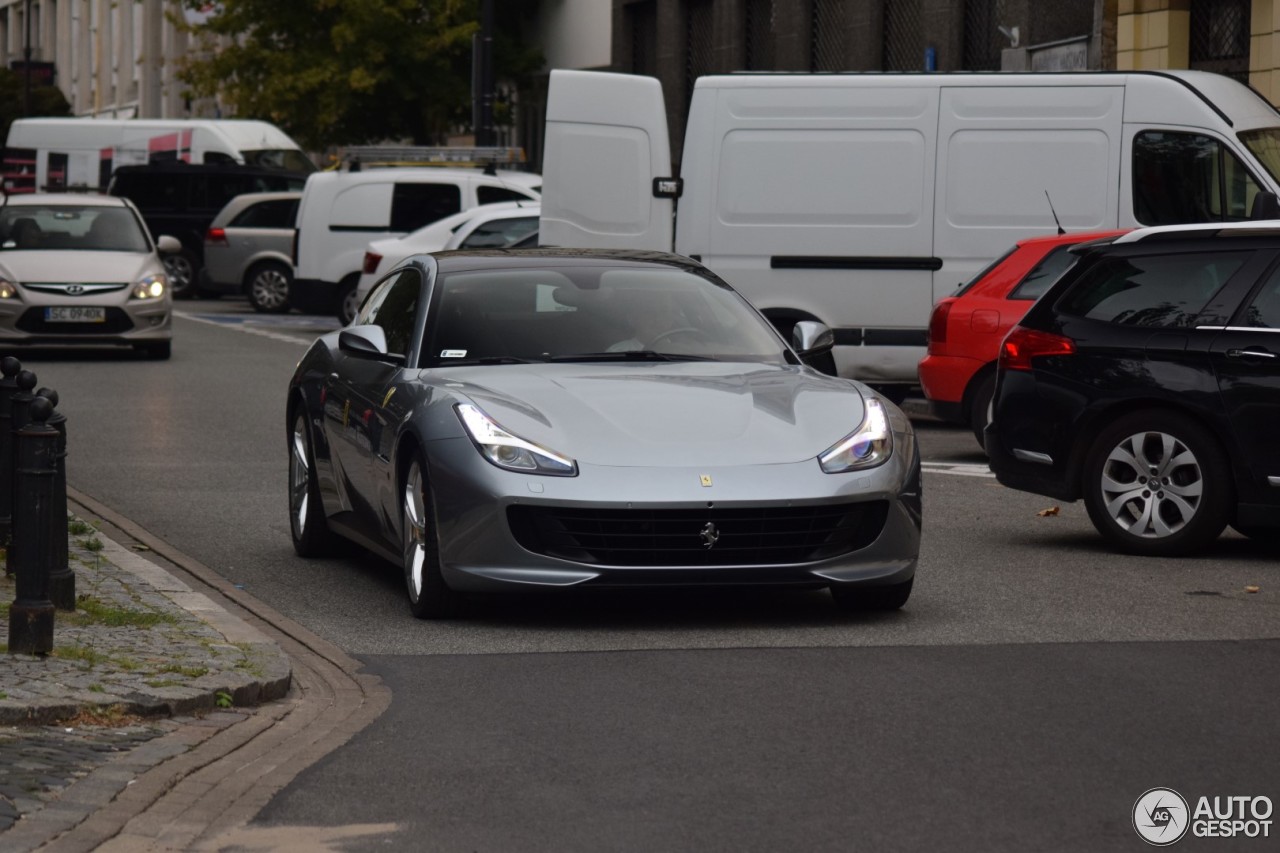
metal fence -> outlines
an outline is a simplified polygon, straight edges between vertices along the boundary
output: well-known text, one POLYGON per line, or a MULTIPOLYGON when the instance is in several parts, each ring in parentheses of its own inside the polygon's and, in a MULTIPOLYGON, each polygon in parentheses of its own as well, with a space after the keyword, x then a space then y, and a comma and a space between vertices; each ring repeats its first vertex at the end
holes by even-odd
POLYGON ((1009 26, 1010 22, 1004 19, 1005 5, 1004 0, 965 0, 964 7, 963 56, 963 69, 971 71, 991 71, 1000 70, 1002 49, 1011 45, 1009 39, 1000 32, 999 26, 1009 26))
POLYGON ((810 15, 810 71, 842 71, 847 67, 847 33, 845 13, 846 0, 811 0, 810 15))
POLYGON ((744 0, 744 70, 774 70, 774 49, 775 9, 774 0, 744 0))
POLYGON ((630 35, 630 73, 645 75, 655 75, 657 71, 657 0, 643 0, 624 7, 627 24, 630 35))
POLYGON ((698 77, 714 71, 713 41, 714 37, 713 24, 713 0, 687 0, 685 10, 685 102, 686 108, 692 96, 695 82, 698 77))
POLYGON ((1191 68, 1216 72, 1248 82, 1251 5, 1249 0, 1198 0, 1191 5, 1189 25, 1189 56, 1191 68))
POLYGON ((885 71, 904 71, 919 70, 923 67, 924 46, 922 8, 922 0, 885 0, 883 7, 883 66, 885 71))

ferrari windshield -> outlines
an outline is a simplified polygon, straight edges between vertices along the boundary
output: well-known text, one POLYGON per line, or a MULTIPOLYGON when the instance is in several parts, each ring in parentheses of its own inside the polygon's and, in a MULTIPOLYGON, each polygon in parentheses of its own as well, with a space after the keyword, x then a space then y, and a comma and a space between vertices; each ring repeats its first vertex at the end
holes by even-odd
POLYGON ((72 250, 142 252, 150 252, 150 244, 136 216, 128 208, 112 206, 65 204, 42 204, 38 205, 7 205, 0 209, 0 249, 5 251, 22 250, 72 250))
POLYGON ((622 361, 715 360, 787 364, 789 353, 773 330, 739 295, 719 282, 670 265, 624 263, 612 265, 588 264, 458 271, 439 275, 421 359, 424 367, 544 360, 596 362, 622 361))

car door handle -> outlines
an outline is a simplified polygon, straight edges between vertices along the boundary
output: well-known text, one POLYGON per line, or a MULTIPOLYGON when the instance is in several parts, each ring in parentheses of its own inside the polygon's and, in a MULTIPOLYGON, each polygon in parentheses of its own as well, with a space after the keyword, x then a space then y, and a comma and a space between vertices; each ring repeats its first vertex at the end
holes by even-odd
POLYGON ((1262 349, 1249 348, 1247 349, 1228 349, 1226 353, 1227 357, 1232 358, 1266 358, 1273 359, 1278 357, 1274 354, 1262 349))

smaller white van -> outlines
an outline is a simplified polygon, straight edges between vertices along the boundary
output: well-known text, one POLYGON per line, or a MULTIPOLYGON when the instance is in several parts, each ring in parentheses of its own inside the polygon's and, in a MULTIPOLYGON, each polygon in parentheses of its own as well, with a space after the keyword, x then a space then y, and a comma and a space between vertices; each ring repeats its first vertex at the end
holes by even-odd
POLYGON ((269 122, 234 119, 155 119, 28 118, 13 121, 6 142, 3 181, 7 192, 57 191, 72 188, 105 190, 115 169, 123 166, 175 161, 197 164, 242 164, 305 174, 316 170, 312 162, 291 137, 269 122))
POLYGON ((350 321, 359 305, 357 290, 367 245, 375 239, 401 236, 445 217, 486 203, 539 200, 540 175, 506 170, 488 174, 480 170, 426 167, 422 168, 394 168, 314 173, 308 177, 299 205, 294 259, 295 280, 291 295, 292 306, 305 313, 334 313, 344 324, 350 321))

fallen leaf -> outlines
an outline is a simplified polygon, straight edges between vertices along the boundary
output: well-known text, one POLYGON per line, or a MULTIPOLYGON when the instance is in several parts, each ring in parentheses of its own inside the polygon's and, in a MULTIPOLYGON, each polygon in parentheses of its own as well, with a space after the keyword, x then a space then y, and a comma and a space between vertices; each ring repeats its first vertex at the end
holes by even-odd
POLYGON ((1249 585, 1245 587, 1246 593, 1257 593, 1260 591, 1260 587, 1255 585, 1249 585))
POLYGON ((151 551, 152 549, 148 546, 144 544, 133 544, 132 549, 138 551, 151 551))
POLYGON ((1055 506, 1041 510, 1037 514, 1038 517, 1043 517, 1056 516, 1060 514, 1060 507, 1055 506))

